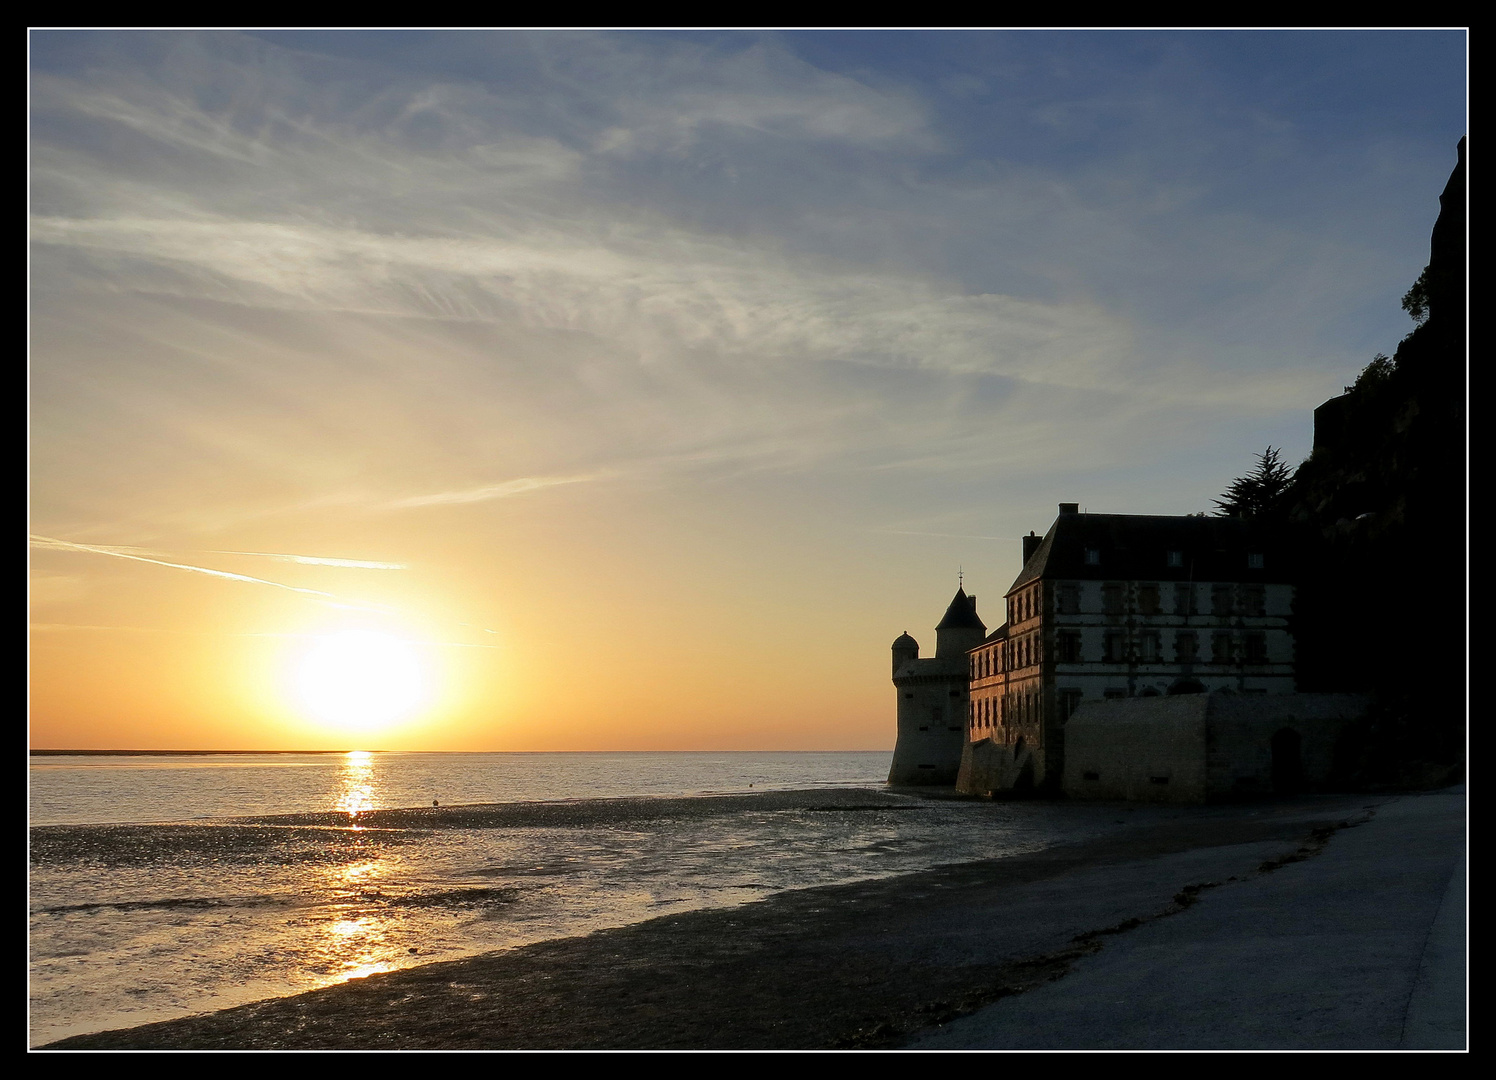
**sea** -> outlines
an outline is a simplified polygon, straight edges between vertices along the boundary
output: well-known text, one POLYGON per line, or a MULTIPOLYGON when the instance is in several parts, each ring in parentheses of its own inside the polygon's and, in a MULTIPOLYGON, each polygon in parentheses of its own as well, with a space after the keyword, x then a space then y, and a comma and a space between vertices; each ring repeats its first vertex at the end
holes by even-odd
POLYGON ((305 991, 382 972, 620 926, 693 909, 750 903, 784 890, 915 873, 939 864, 998 858, 1104 834, 1123 825, 1120 811, 1053 803, 935 800, 885 788, 888 752, 760 753, 354 753, 33 755, 30 760, 30 1043, 184 1016, 305 991))

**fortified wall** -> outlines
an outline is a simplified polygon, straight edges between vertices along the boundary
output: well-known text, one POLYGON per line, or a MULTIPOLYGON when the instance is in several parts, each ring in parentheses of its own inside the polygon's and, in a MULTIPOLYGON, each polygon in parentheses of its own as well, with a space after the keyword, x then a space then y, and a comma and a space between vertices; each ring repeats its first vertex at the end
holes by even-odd
POLYGON ((1366 712, 1367 697, 1349 694, 1242 695, 1215 693, 1165 697, 1095 701, 1082 704, 1066 725, 1063 793, 1071 798, 1186 803, 1205 803, 1275 793, 1291 793, 1323 787, 1331 777, 1337 745, 1347 727, 1366 712))

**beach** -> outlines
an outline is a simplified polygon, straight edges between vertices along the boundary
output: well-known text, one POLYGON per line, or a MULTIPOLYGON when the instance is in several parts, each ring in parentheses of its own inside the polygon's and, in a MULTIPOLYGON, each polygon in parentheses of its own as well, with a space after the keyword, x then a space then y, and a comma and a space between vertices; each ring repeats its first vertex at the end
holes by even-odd
POLYGON ((917 873, 779 892, 753 903, 687 912, 474 957, 373 975, 315 991, 161 1023, 83 1035, 48 1044, 53 1049, 777 1049, 1018 1047, 1381 1048, 1464 1045, 1464 792, 1461 788, 1420 795, 1318 796, 1253 805, 1198 808, 1166 818, 1143 816, 1107 835, 1004 857, 937 866, 917 873), (1122 996, 1112 991, 1142 970, 1149 974, 1122 996), (1128 956, 1124 972, 1106 969, 1107 959, 1128 956))

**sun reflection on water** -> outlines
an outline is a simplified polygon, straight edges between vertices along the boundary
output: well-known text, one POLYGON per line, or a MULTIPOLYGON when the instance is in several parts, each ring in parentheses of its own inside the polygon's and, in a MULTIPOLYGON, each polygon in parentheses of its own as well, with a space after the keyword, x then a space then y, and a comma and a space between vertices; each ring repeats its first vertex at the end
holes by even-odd
POLYGON ((326 951, 336 957, 340 969, 333 975, 332 981, 341 982, 391 970, 394 966, 386 957, 390 949, 385 930, 384 920, 371 916, 361 916, 356 918, 346 918, 331 923, 327 930, 326 951))
POLYGON ((387 869, 377 857, 327 869, 323 878, 324 887, 332 903, 331 917, 319 924, 309 950, 317 959, 316 967, 322 974, 318 984, 327 985, 396 969, 400 946, 393 938, 398 928, 384 907, 386 898, 379 887, 387 869))
POLYGON ((365 751, 350 751, 345 755, 343 769, 339 777, 340 789, 337 809, 348 814, 355 825, 358 814, 375 808, 374 775, 373 755, 365 751))

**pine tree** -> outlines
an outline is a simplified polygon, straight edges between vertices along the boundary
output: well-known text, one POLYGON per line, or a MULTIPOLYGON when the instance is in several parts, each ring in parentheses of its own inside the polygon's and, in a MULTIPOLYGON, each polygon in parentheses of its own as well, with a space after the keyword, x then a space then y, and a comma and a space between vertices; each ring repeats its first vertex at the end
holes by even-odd
POLYGON ((1248 519, 1260 516, 1277 508, 1292 479, 1293 470, 1281 462, 1278 449, 1269 446, 1258 458, 1257 468, 1249 475, 1235 479, 1220 499, 1214 500, 1218 516, 1248 519))

